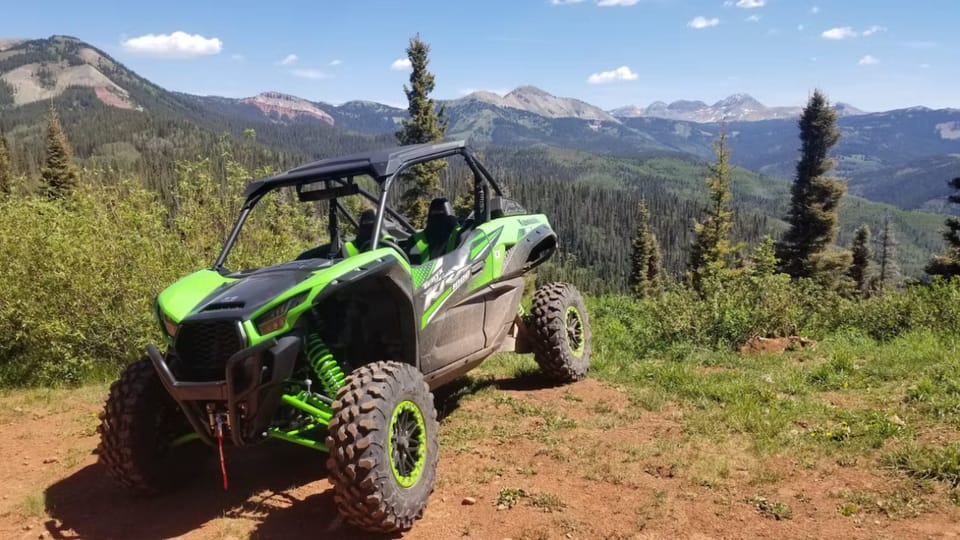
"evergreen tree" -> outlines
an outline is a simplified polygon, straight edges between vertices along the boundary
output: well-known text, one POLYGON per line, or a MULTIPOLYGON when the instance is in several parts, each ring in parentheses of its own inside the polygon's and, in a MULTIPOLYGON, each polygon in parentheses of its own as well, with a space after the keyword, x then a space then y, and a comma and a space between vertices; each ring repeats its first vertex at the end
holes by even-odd
POLYGON ((72 152, 66 138, 55 109, 51 104, 48 117, 45 163, 41 171, 41 177, 46 195, 52 199, 59 199, 65 197, 76 187, 78 180, 78 171, 72 160, 72 152))
POLYGON ((847 275, 854 281, 856 290, 859 294, 864 295, 867 291, 869 282, 871 251, 870 247, 871 237, 871 231, 868 225, 864 224, 857 229, 852 247, 852 262, 847 275))
MULTIPOLYGON (((398 142, 403 145, 410 144, 433 143, 442 141, 447 124, 444 105, 437 111, 434 100, 429 97, 435 86, 434 76, 428 69, 430 47, 417 35, 410 39, 406 52, 411 63, 410 86, 404 85, 404 90, 408 100, 409 119, 403 121, 401 128, 396 134, 398 142)), ((439 190, 440 173, 447 166, 443 160, 436 160, 431 162, 415 165, 401 178, 406 189, 401 196, 401 211, 415 225, 419 227, 424 222, 430 200, 439 190)))
POLYGON ((638 222, 633 241, 632 248, 630 273, 628 281, 632 291, 637 298, 644 298, 650 296, 658 290, 660 283, 660 251, 656 239, 651 230, 649 212, 645 201, 640 201, 638 222))
MULTIPOLYGON (((933 258, 928 264, 925 271, 930 274, 951 277, 960 275, 960 218, 952 217, 945 220, 946 229, 943 233, 943 237, 947 245, 947 253, 933 258)), ((948 197, 951 203, 960 204, 960 177, 956 177, 949 182, 950 187, 958 191, 948 197)))
POLYGON ((754 249, 750 257, 750 262, 751 274, 756 277, 770 276, 776 273, 778 262, 775 251, 775 242, 772 237, 766 236, 754 249))
POLYGON ((898 285, 900 278, 900 272, 896 262, 896 248, 898 245, 893 227, 889 217, 886 217, 880 242, 879 265, 879 273, 877 276, 877 288, 894 287, 898 285))
POLYGON ((726 144, 726 132, 722 128, 719 138, 714 144, 717 161, 709 166, 709 173, 706 183, 710 192, 710 202, 705 220, 695 224, 695 239, 692 247, 689 265, 689 278, 692 285, 697 291, 701 291, 702 284, 705 279, 721 275, 728 269, 732 251, 729 239, 730 231, 733 225, 733 212, 728 208, 731 197, 730 184, 731 172, 729 162, 730 152, 726 144))
POLYGON ((836 113, 823 93, 817 89, 809 100, 800 118, 801 157, 797 164, 796 177, 791 190, 791 205, 787 219, 789 228, 778 247, 777 254, 783 271, 795 278, 804 277, 824 277, 827 282, 835 278, 816 274, 836 270, 840 261, 834 260, 825 251, 836 238, 839 202, 847 187, 841 179, 825 176, 834 166, 834 162, 827 157, 831 149, 839 140, 840 134, 836 126, 836 113))
POLYGON ((0 199, 11 193, 13 183, 12 156, 10 152, 8 143, 6 138, 2 132, 0 132, 0 199))

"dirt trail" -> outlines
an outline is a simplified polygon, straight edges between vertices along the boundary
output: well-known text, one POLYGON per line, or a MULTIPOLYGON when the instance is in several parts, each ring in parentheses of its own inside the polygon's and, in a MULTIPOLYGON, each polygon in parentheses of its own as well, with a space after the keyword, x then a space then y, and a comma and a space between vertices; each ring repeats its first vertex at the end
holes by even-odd
MULTIPOLYGON (((945 506, 896 520, 876 510, 845 517, 837 511, 842 491, 882 492, 893 480, 872 467, 841 467, 830 462, 799 464, 785 457, 759 462, 735 443, 714 449, 683 443, 682 411, 669 407, 655 414, 630 405, 627 394, 591 379, 567 388, 539 388, 525 381, 489 381, 475 394, 441 398, 443 443, 437 487, 424 517, 405 539, 486 538, 960 538, 960 508, 945 506), (756 496, 789 505, 792 517, 780 520, 758 509, 765 506, 756 496), (498 495, 523 490, 512 509, 497 509, 498 495), (766 482, 757 485, 757 470, 772 471, 766 482), (724 455, 716 472, 711 469, 713 455, 724 455), (476 504, 462 504, 470 496, 476 504)), ((321 455, 306 449, 278 444, 228 455, 231 489, 223 493, 214 462, 189 491, 153 499, 132 499, 109 483, 91 451, 96 447, 95 418, 104 388, 56 393, 43 399, 15 394, 0 397, 0 424, 7 436, 0 438, 0 538, 128 539, 363 538, 337 520, 321 455)))

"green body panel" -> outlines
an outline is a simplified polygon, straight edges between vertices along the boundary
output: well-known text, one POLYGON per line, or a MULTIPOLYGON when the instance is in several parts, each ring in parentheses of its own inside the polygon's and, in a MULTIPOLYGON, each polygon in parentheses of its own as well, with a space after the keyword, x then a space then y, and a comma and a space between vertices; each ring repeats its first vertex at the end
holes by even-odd
POLYGON ((487 236, 473 240, 475 244, 471 249, 471 258, 478 256, 490 242, 494 242, 492 248, 487 252, 483 271, 471 280, 469 284, 469 290, 473 291, 490 283, 501 277, 507 250, 521 240, 528 232, 541 225, 550 226, 547 217, 542 214, 510 216, 492 220, 477 227, 481 231, 487 236))
MULTIPOLYGON (((314 299, 331 282, 363 266, 381 259, 391 258, 397 261, 409 275, 411 271, 410 265, 392 248, 384 247, 373 251, 357 254, 326 268, 318 270, 310 277, 302 281, 259 309, 247 320, 243 322, 243 327, 251 346, 270 338, 280 336, 290 331, 301 315, 309 309, 314 299), (288 309, 284 326, 275 331, 261 336, 255 322, 258 317, 303 293, 307 293, 301 302, 288 309)), ((203 270, 185 277, 159 294, 157 301, 159 310, 177 323, 190 314, 194 308, 217 288, 236 279, 223 276, 213 270, 203 270)))
POLYGON ((163 313, 177 324, 184 318, 208 295, 223 284, 232 282, 237 280, 223 276, 214 270, 202 270, 182 278, 159 294, 157 300, 159 306, 163 313))

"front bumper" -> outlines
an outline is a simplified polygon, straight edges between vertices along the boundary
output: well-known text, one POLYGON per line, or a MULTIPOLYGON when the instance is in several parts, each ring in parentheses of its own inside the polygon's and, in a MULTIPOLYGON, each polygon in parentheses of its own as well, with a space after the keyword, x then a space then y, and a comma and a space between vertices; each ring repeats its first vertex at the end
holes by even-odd
POLYGON ((243 446, 262 441, 273 416, 281 401, 284 383, 291 375, 301 347, 301 340, 293 335, 267 340, 259 344, 237 352, 226 362, 223 380, 198 382, 177 380, 165 356, 153 344, 147 345, 147 352, 166 390, 180 406, 191 425, 205 443, 214 445, 216 440, 212 423, 213 414, 225 414, 227 431, 234 445, 243 446))

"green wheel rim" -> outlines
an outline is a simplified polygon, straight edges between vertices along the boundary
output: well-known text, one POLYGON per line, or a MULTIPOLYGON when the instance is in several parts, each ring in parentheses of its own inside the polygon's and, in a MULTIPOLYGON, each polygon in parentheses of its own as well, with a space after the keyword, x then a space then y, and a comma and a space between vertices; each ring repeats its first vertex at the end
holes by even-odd
POLYGON ((575 356, 579 357, 583 354, 585 345, 584 333, 585 331, 583 319, 579 310, 576 306, 569 306, 566 310, 564 319, 565 333, 568 347, 575 356))
POLYGON ((391 419, 388 434, 388 454, 393 475, 398 484, 406 489, 416 484, 422 473, 426 460, 426 428, 422 413, 417 405, 411 401, 406 400, 399 403, 394 410, 391 419))

